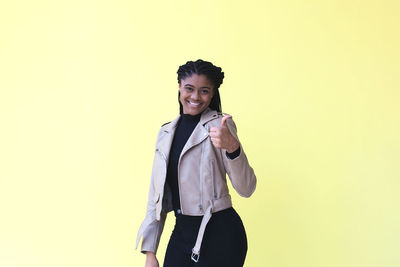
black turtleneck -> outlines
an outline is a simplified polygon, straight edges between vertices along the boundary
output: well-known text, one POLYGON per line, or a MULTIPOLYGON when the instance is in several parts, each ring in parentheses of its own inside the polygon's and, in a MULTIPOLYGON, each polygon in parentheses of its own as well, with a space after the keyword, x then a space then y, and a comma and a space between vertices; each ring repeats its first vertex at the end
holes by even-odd
MULTIPOLYGON (((180 209, 179 186, 178 185, 178 174, 177 170, 179 158, 183 148, 193 131, 196 126, 200 121, 201 113, 197 115, 183 114, 182 113, 176 127, 175 133, 171 147, 170 152, 167 173, 167 182, 170 187, 172 194, 173 204, 173 208, 176 212, 176 210, 180 209)), ((237 150, 232 153, 226 153, 229 159, 233 159, 237 157, 240 153, 240 146, 237 150)))

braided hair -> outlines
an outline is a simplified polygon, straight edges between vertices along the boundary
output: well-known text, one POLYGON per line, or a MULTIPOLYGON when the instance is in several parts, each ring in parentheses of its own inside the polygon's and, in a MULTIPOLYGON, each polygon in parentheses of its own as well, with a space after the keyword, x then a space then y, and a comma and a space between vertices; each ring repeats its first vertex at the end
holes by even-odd
MULTIPOLYGON (((221 107, 221 103, 219 91, 219 86, 223 83, 224 73, 221 68, 214 65, 210 62, 199 59, 196 61, 187 61, 186 64, 180 66, 177 72, 178 76, 178 84, 181 85, 181 80, 191 76, 193 74, 201 75, 202 74, 206 76, 214 85, 214 94, 209 105, 209 108, 218 112, 222 112, 221 107)), ((179 101, 180 95, 180 91, 178 94, 178 100, 180 107, 180 114, 184 113, 183 112, 183 108, 181 102, 179 101)))

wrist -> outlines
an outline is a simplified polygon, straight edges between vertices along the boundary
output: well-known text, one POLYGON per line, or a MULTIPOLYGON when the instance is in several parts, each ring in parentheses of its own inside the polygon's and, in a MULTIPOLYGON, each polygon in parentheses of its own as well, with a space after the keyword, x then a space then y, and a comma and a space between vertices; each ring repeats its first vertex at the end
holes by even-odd
POLYGON ((150 251, 146 251, 145 253, 147 257, 155 257, 155 253, 150 251))
POLYGON ((236 151, 240 146, 237 140, 235 138, 235 142, 233 142, 231 146, 225 150, 229 153, 232 153, 236 151))

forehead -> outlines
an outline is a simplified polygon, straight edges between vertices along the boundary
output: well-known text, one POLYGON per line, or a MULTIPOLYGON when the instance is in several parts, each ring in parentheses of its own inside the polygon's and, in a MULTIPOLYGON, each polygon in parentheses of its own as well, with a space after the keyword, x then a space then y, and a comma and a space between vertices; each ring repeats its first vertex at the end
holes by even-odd
POLYGON ((206 75, 202 74, 198 75, 199 74, 193 74, 183 79, 181 79, 181 86, 190 85, 197 87, 201 87, 205 86, 209 87, 213 87, 213 86, 212 82, 208 79, 206 75))

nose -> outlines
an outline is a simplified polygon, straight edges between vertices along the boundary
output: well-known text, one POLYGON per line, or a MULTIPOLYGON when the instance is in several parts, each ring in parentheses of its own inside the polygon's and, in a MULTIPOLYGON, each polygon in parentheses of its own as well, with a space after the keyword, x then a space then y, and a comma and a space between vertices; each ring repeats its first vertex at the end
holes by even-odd
POLYGON ((198 100, 199 98, 199 92, 196 90, 194 90, 191 96, 192 99, 194 100, 198 100))

